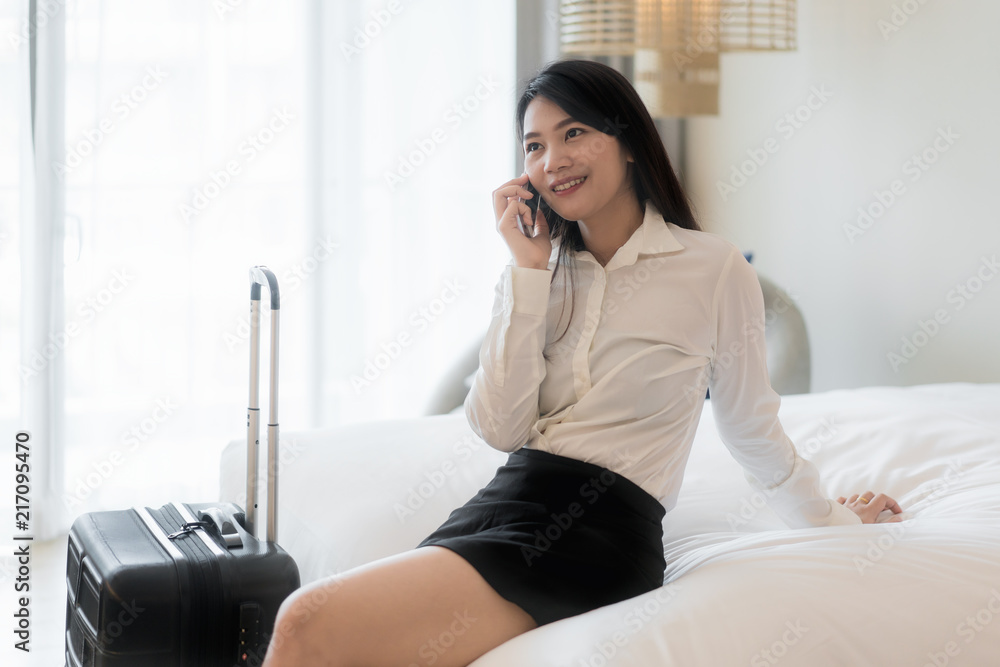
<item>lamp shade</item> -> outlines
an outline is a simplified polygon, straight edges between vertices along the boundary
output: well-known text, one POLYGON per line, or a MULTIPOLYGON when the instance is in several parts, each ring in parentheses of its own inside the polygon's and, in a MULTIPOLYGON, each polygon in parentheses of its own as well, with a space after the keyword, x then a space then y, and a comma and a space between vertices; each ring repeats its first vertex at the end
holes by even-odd
POLYGON ((719 53, 734 51, 776 51, 796 49, 796 0, 560 0, 560 49, 562 54, 582 57, 633 56, 633 83, 652 115, 658 117, 718 114, 719 53))
POLYGON ((720 48, 721 52, 746 51, 789 51, 797 49, 796 38, 796 0, 719 0, 720 8, 720 48))

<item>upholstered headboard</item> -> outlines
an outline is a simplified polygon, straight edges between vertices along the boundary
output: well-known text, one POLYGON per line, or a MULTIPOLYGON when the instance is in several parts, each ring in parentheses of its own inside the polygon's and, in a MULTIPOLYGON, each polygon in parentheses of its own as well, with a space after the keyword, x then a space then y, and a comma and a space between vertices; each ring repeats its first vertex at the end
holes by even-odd
MULTIPOLYGON (((799 310, 786 292, 758 273, 765 306, 765 334, 770 384, 780 395, 810 393, 810 372, 811 368, 809 340, 804 320, 799 310)), ((471 378, 479 367, 479 355, 483 338, 470 343, 456 358, 452 366, 440 381, 425 411, 425 415, 447 414, 463 406, 466 397, 471 387, 471 378)))

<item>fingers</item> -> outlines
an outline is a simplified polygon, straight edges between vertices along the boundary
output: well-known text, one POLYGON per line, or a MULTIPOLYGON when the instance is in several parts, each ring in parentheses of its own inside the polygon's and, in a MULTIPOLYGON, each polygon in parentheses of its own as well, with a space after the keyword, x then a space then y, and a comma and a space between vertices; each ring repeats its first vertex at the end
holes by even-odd
POLYGON ((525 221, 530 220, 530 208, 524 203, 515 198, 507 200, 499 220, 498 226, 501 231, 505 229, 516 229, 520 231, 518 216, 525 221))
POLYGON ((843 496, 837 497, 837 502, 843 504, 862 517, 863 523, 873 523, 882 512, 888 510, 892 512, 892 516, 879 523, 888 522, 901 522, 903 517, 897 516, 903 512, 902 508, 895 500, 884 493, 875 494, 869 490, 861 494, 853 494, 847 498, 843 496))
POLYGON ((879 493, 872 498, 871 504, 878 506, 881 509, 888 509, 894 512, 893 513, 898 514, 902 512, 901 508, 895 500, 883 493, 879 493))
POLYGON ((493 191, 493 200, 496 218, 499 220, 506 210, 507 205, 511 198, 531 199, 534 195, 524 187, 529 181, 526 173, 521 176, 505 183, 500 187, 493 191))
POLYGON ((890 509, 898 506, 895 500, 883 493, 876 494, 869 490, 859 496, 858 500, 863 503, 873 507, 877 507, 880 511, 884 509, 890 509))
POLYGON ((541 236, 547 239, 549 234, 548 229, 544 222, 544 213, 540 218, 536 217, 534 225, 532 223, 531 210, 525 203, 512 198, 498 224, 498 231, 505 236, 509 247, 514 251, 514 245, 519 243, 513 239, 513 235, 533 240, 541 236))
POLYGON ((548 236, 548 227, 546 218, 541 206, 539 204, 535 216, 535 223, 534 228, 537 235, 543 235, 548 236))
POLYGON ((887 496, 885 498, 886 501, 885 506, 890 509, 895 513, 902 513, 903 511, 900 505, 893 499, 887 496))

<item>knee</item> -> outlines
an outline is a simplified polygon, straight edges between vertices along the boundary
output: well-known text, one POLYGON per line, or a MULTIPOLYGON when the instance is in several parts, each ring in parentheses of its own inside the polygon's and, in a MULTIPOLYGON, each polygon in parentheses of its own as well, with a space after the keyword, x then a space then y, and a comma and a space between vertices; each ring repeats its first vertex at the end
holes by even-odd
POLYGON ((299 589, 285 599, 278 611, 263 667, 274 667, 320 665, 333 667, 344 663, 338 658, 336 634, 339 625, 332 596, 327 586, 313 586, 299 589))

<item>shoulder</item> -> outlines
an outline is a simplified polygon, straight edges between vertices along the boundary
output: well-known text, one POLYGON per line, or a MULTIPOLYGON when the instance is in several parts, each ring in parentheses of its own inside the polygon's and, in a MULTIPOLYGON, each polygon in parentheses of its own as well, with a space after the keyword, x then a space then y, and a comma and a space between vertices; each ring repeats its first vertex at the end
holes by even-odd
POLYGON ((726 238, 716 233, 700 230, 689 229, 678 225, 672 222, 665 222, 669 230, 684 246, 724 254, 732 250, 738 251, 737 246, 726 238))
POLYGON ((746 258, 742 251, 737 245, 721 235, 705 231, 682 228, 672 223, 667 223, 678 241, 685 246, 683 254, 688 256, 683 268, 697 278, 697 282, 705 291, 706 297, 711 300, 713 310, 719 307, 723 301, 742 300, 748 294, 753 295, 760 290, 758 277, 755 269, 746 258))
POLYGON ((739 247, 729 240, 718 234, 701 230, 688 229, 667 221, 668 229, 677 241, 684 246, 683 254, 705 267, 710 267, 720 274, 728 269, 739 260, 748 263, 739 247))

